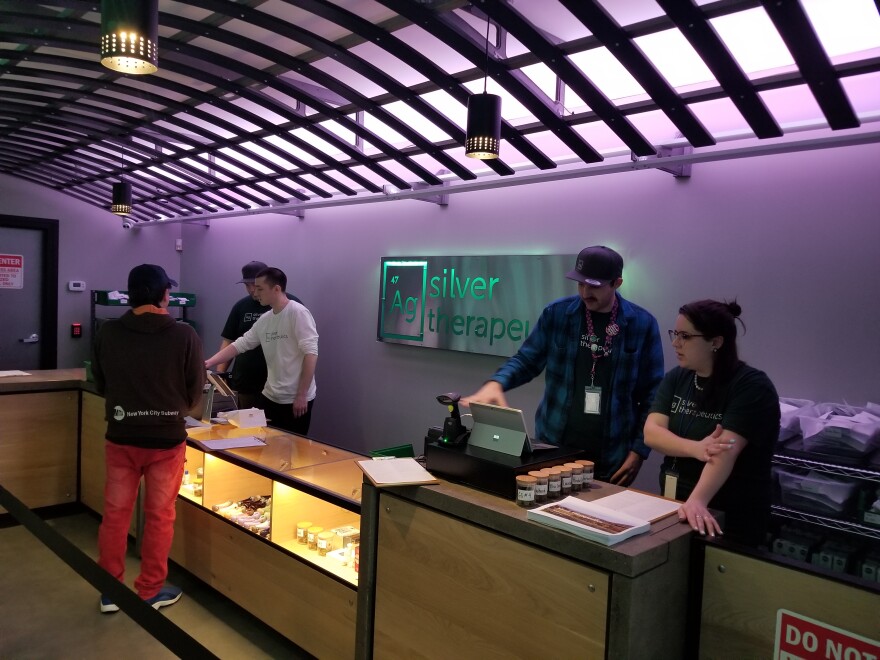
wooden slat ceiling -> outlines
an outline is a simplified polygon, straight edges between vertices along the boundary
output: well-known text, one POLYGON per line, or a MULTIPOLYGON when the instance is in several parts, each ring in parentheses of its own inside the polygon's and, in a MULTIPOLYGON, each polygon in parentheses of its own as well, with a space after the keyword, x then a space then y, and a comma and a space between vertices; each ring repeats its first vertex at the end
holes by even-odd
MULTIPOLYGON (((216 213, 251 213, 293 203, 381 194, 387 185, 399 190, 492 177, 515 177, 522 172, 601 162, 608 154, 627 150, 637 157, 650 157, 669 144, 711 149, 730 122, 707 118, 705 107, 721 103, 743 137, 765 141, 787 135, 786 121, 803 124, 808 108, 786 118, 767 98, 775 92, 789 91, 803 108, 816 107, 810 120, 830 132, 856 128, 880 115, 880 48, 855 45, 853 52, 829 54, 809 0, 600 0, 215 0, 159 1, 159 72, 146 76, 123 75, 104 68, 99 63, 100 0, 0 1, 0 172, 29 180, 107 209, 113 183, 123 178, 134 185, 133 222, 209 218, 216 213), (465 110, 470 94, 481 92, 487 74, 491 92, 504 95, 501 159, 477 162, 463 156, 465 110), (746 72, 717 22, 747 17, 764 21, 789 51, 790 64, 746 72), (676 88, 639 40, 664 35, 678 36, 704 64, 710 79, 676 88), (592 56, 612 57, 641 93, 615 98, 600 73, 578 63, 592 56)), ((870 21, 878 17, 875 0, 834 0, 835 7, 852 6, 870 21)))

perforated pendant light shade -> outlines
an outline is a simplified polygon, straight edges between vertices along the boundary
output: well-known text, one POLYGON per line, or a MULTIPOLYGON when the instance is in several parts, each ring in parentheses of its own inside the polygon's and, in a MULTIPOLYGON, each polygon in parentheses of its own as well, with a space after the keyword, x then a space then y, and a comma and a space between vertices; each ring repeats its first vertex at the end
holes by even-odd
POLYGON ((158 71, 158 0, 101 0, 101 63, 106 67, 118 72, 134 74, 149 74, 158 71))
POLYGON ((113 214, 123 216, 130 215, 132 208, 132 188, 130 183, 126 181, 122 181, 113 184, 112 191, 112 201, 110 209, 113 214))
POLYGON ((485 93, 471 95, 468 101, 466 140, 466 156, 479 159, 493 159, 499 157, 500 149, 501 117, 501 98, 497 95, 485 93))

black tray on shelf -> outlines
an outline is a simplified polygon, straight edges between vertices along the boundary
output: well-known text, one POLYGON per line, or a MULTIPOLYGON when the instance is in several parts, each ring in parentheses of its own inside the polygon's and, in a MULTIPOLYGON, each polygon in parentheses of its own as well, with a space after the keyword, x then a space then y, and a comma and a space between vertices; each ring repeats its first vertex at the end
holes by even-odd
MULTIPOLYGON (((803 444, 803 437, 797 436, 783 443, 782 444, 780 454, 802 459, 826 463, 852 467, 864 467, 869 465, 869 455, 864 455, 860 456, 841 454, 830 454, 805 450, 803 444)), ((880 456, 877 456, 874 460, 880 461, 880 456)), ((880 470, 880 462, 876 467, 880 470)))

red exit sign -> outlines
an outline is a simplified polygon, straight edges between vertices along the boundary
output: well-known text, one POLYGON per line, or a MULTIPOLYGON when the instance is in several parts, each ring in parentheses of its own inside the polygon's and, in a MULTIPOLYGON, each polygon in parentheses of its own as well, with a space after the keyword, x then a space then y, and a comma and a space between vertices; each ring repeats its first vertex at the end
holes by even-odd
MULTIPOLYGON (((781 608, 777 615, 776 635, 774 660, 880 660, 880 642, 876 641, 781 608)), ((865 617, 874 617, 880 624, 880 612, 864 612, 865 617)))

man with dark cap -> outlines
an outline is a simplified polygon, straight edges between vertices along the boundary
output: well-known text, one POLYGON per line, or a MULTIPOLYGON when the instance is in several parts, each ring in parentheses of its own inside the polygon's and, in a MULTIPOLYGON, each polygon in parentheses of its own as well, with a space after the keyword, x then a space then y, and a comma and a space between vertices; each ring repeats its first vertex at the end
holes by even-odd
POLYGON ((644 445, 643 429, 650 405, 664 372, 662 348, 657 321, 649 312, 621 297, 617 290, 622 284, 623 259, 616 251, 604 246, 591 246, 580 251, 574 269, 565 276, 578 282, 578 295, 555 300, 545 308, 537 324, 518 352, 505 363, 480 390, 463 400, 507 406, 503 392, 529 382, 546 368, 544 396, 536 413, 536 435, 541 442, 583 448, 596 465, 596 479, 627 486, 632 483, 650 450, 644 445))
MULTIPOLYGON (((130 270, 128 281, 128 293, 131 309, 118 319, 107 321, 97 335, 93 349, 92 368, 98 393, 104 396, 107 425, 105 451, 106 480, 104 494, 104 510, 98 538, 99 564, 118 580, 123 581, 129 528, 140 481, 144 480, 144 527, 141 542, 141 570, 133 584, 139 596, 156 609, 177 602, 182 594, 180 588, 165 584, 168 557, 173 537, 176 501, 184 470, 186 443, 185 416, 200 400, 206 378, 200 339, 191 326, 178 322, 167 313, 170 288, 177 285, 159 265, 143 264, 130 270)), ((103 594, 100 600, 100 612, 117 612, 119 607, 103 594)))
MULTIPOLYGON (((272 309, 260 303, 255 293, 255 277, 261 271, 266 269, 267 265, 260 261, 252 261, 242 267, 242 278, 238 283, 244 283, 248 294, 233 305, 221 334, 221 350, 246 333, 262 315, 272 309)), ((235 356, 229 380, 232 388, 236 391, 238 399, 237 403, 239 408, 245 409, 259 406, 260 395, 266 383, 267 377, 267 366, 263 351, 258 347, 235 356)), ((216 370, 221 373, 226 371, 229 363, 217 364, 216 370)), ((302 304, 301 300, 288 293, 287 298, 302 304)))

